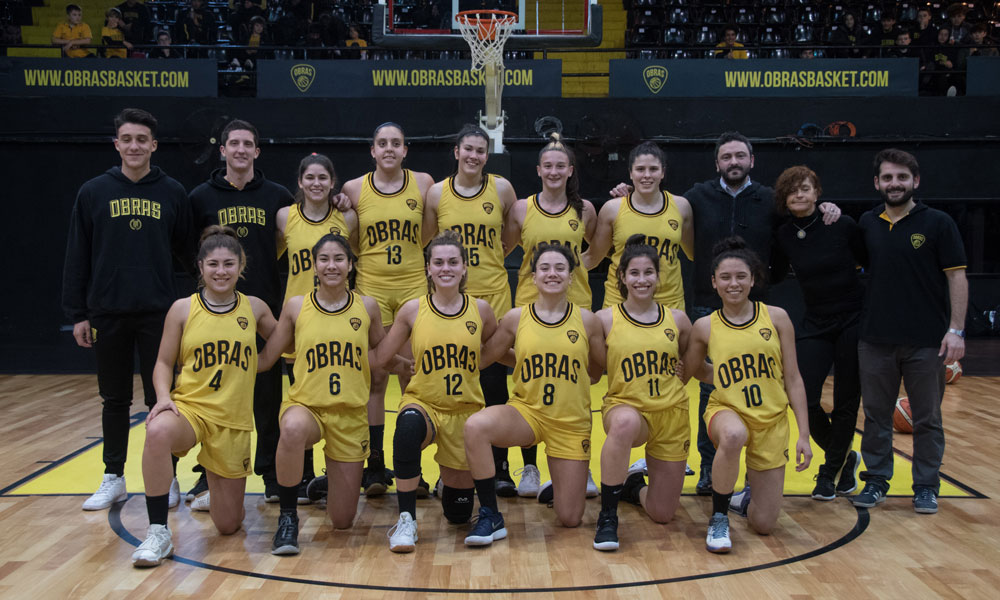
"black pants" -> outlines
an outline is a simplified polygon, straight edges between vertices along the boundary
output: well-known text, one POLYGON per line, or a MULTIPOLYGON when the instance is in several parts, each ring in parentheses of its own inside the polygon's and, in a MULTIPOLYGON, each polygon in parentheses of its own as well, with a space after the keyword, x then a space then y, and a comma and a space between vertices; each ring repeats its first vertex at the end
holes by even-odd
POLYGON ((103 400, 102 415, 102 425, 104 440, 103 460, 106 474, 123 475, 127 454, 135 363, 134 357, 138 353, 140 374, 143 387, 145 405, 150 408, 157 402, 152 382, 152 375, 162 334, 165 313, 159 312, 93 316, 90 320, 91 326, 95 330, 94 347, 96 359, 99 393, 103 400))
MULTIPOLYGON (((266 479, 276 479, 276 452, 280 435, 279 415, 282 398, 282 383, 283 361, 278 360, 272 368, 266 371, 258 372, 255 381, 253 402, 254 420, 257 437, 254 461, 254 472, 266 479)), ((264 341, 258 336, 258 351, 264 347, 264 341)))
POLYGON ((825 462, 820 469, 832 477, 838 472, 844 461, 853 441, 860 401, 860 382, 858 358, 858 333, 860 312, 848 312, 825 316, 807 314, 796 337, 797 362, 804 382, 807 399, 810 433, 813 439, 825 453, 825 462), (832 365, 834 373, 833 409, 828 416, 820 404, 823 385, 832 365))

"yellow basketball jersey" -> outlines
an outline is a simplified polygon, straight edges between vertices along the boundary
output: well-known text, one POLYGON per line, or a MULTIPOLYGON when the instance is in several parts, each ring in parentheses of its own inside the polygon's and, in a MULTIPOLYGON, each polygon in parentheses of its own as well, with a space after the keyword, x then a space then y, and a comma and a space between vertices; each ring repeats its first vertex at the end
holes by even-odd
POLYGON ((369 399, 370 373, 368 358, 370 317, 360 296, 350 291, 346 306, 332 312, 320 307, 314 291, 304 298, 295 325, 295 347, 297 359, 293 368, 295 382, 289 391, 290 399, 311 407, 322 408, 338 407, 355 408, 365 406, 369 399))
POLYGON ((659 255, 659 280, 654 300, 670 308, 685 310, 683 283, 679 258, 683 219, 673 199, 673 194, 663 191, 663 207, 658 212, 651 214, 639 212, 632 204, 632 194, 622 198, 613 228, 612 244, 613 254, 605 286, 604 308, 624 301, 617 288, 617 269, 626 242, 630 236, 639 233, 646 235, 646 243, 656 248, 659 255))
POLYGON ((536 194, 528 199, 525 216, 521 232, 521 246, 525 253, 519 272, 514 306, 523 306, 536 300, 538 296, 537 289, 532 280, 530 262, 535 247, 542 242, 563 244, 571 248, 577 261, 568 292, 568 298, 571 303, 590 309, 592 298, 587 272, 582 266, 580 260, 580 249, 584 240, 585 228, 582 217, 578 217, 575 210, 567 205, 564 210, 557 214, 548 213, 539 206, 536 194))
POLYGON ((449 177, 443 185, 439 202, 437 224, 440 231, 451 229, 459 233, 469 254, 467 291, 474 296, 493 294, 504 290, 508 283, 501 237, 503 222, 503 208, 496 191, 496 175, 490 174, 479 192, 471 197, 463 196, 454 189, 454 177, 449 177))
POLYGON ((612 308, 612 327, 607 339, 607 357, 608 391, 604 400, 628 404, 641 411, 655 411, 687 405, 688 398, 681 380, 676 375, 679 359, 679 331, 669 308, 658 304, 659 316, 655 322, 645 323, 635 321, 622 304, 612 308))
POLYGON ((356 283, 359 290, 364 290, 369 286, 384 289, 417 287, 426 284, 420 228, 423 216, 423 198, 415 177, 410 170, 404 170, 404 182, 399 191, 393 194, 382 193, 374 186, 374 173, 370 173, 364 178, 357 208, 360 252, 356 283))
POLYGON ((284 233, 287 249, 289 266, 285 297, 285 301, 294 296, 304 296, 312 292, 316 284, 312 254, 312 249, 316 242, 324 235, 331 233, 342 235, 346 238, 349 233, 342 213, 331 207, 326 217, 319 221, 312 221, 303 214, 299 203, 290 207, 284 233))
POLYGON ((463 293, 463 306, 455 315, 445 315, 434 306, 430 295, 420 296, 418 313, 411 332, 411 346, 415 363, 415 371, 407 386, 400 406, 406 405, 406 397, 414 398, 440 411, 465 411, 485 405, 479 381, 479 361, 481 349, 482 321, 475 298, 463 293))
POLYGON ((537 411, 541 417, 566 429, 589 432, 591 427, 590 382, 587 367, 589 359, 589 343, 580 308, 570 303, 565 314, 557 323, 545 323, 535 312, 533 303, 522 308, 514 346, 516 361, 513 375, 514 387, 511 402, 521 403, 537 411))
POLYGON ((223 313, 212 312, 205 304, 199 293, 191 295, 188 317, 181 336, 180 353, 181 370, 171 395, 173 400, 189 406, 207 421, 230 428, 249 431, 253 429, 253 414, 252 403, 257 366, 256 321, 248 297, 238 292, 235 307, 223 313))
POLYGON ((721 309, 710 314, 711 322, 708 355, 713 364, 715 390, 711 393, 713 399, 737 412, 749 423, 758 427, 766 427, 785 416, 789 402, 784 388, 781 349, 778 333, 772 322, 766 305, 760 302, 754 302, 754 314, 748 323, 738 325, 730 322, 723 316, 721 309))

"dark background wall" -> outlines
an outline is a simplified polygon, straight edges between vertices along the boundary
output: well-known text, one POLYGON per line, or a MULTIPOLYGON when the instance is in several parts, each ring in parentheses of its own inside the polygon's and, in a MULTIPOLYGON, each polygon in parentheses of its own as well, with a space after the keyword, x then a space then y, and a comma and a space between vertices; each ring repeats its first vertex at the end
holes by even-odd
MULTIPOLYGON (((108 98, 0 98, 0 161, 5 189, 0 212, 5 280, 0 309, 0 372, 59 372, 91 369, 92 356, 74 345, 60 306, 61 276, 68 217, 79 185, 121 161, 111 144, 113 115, 128 105, 151 110, 160 119, 159 148, 152 160, 191 190, 219 166, 216 136, 228 118, 242 118, 257 124, 262 136, 262 153, 257 164, 269 178, 294 189, 297 161, 312 151, 330 155, 342 182, 372 169, 367 140, 375 126, 390 119, 404 125, 410 144, 407 166, 441 179, 453 172, 452 135, 481 109, 482 100, 388 100, 130 99, 108 98)), ((735 128, 755 140, 756 165, 751 177, 770 185, 787 165, 808 164, 823 178, 824 196, 855 217, 879 202, 872 188, 871 160, 876 150, 893 145, 915 152, 922 167, 921 199, 950 213, 959 224, 969 253, 974 309, 1000 306, 1000 252, 995 232, 1000 230, 1000 197, 991 177, 1000 153, 1000 101, 989 98, 874 98, 870 99, 750 100, 744 99, 620 100, 598 99, 504 99, 510 178, 521 198, 539 189, 534 167, 543 141, 539 134, 557 118, 577 154, 582 193, 599 207, 614 184, 627 179, 627 152, 641 139, 659 140, 670 157, 665 187, 680 195, 695 182, 716 177, 711 150, 718 133, 735 128), (857 137, 809 137, 812 123, 821 129, 839 120, 854 123, 857 137)), ((797 289, 793 283, 780 285, 772 299, 796 309, 797 289)), ((603 281, 603 273, 593 273, 592 280, 603 281)))

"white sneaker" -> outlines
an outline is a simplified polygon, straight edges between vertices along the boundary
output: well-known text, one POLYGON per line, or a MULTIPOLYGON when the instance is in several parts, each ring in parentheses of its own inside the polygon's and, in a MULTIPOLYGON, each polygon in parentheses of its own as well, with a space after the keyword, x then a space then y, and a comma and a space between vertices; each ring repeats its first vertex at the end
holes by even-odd
POLYGON ((597 485, 593 479, 592 474, 588 469, 588 476, 586 488, 586 498, 592 498, 596 497, 601 493, 597 485))
POLYGON ((727 515, 720 513, 716 513, 711 516, 706 539, 706 547, 709 552, 718 553, 728 553, 731 549, 732 545, 729 535, 729 520, 727 515))
POLYGON ((127 497, 126 485, 124 476, 119 476, 112 474, 104 474, 102 482, 97 491, 88 498, 82 505, 83 510, 93 511, 107 509, 117 502, 125 501, 127 497))
POLYGON ((147 538, 135 551, 132 555, 132 565, 138 567, 150 567, 159 565, 165 559, 173 555, 172 534, 166 525, 151 524, 148 529, 147 538))
POLYGON ((533 465, 526 465, 514 473, 515 476, 520 475, 520 480, 517 487, 517 495, 521 497, 537 497, 541 483, 540 478, 540 473, 537 467, 533 465))
POLYGON ((210 505, 210 491, 205 491, 195 497, 191 504, 191 510, 194 511, 208 512, 210 505))
POLYGON ((397 522, 388 532, 390 547, 391 552, 404 553, 414 552, 415 544, 418 539, 417 532, 417 526, 415 521, 408 511, 401 513, 397 522))
POLYGON ((181 496, 180 493, 179 482, 175 477, 171 484, 168 495, 168 508, 173 508, 179 505, 181 496))
POLYGON ((627 471, 626 478, 631 475, 637 473, 641 473, 645 476, 649 475, 648 474, 648 470, 646 460, 645 458, 640 458, 629 466, 627 471))

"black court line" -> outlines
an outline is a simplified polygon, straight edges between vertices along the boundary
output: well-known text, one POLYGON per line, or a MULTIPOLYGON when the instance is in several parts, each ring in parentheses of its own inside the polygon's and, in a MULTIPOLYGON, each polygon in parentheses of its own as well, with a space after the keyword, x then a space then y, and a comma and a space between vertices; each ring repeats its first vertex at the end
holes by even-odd
MULTIPOLYGON (((86 451, 102 443, 104 438, 99 436, 98 438, 86 438, 95 440, 94 441, 65 456, 54 461, 37 461, 40 462, 49 462, 45 466, 0 490, 0 496, 6 496, 10 490, 14 489, 72 459, 86 451)), ((146 417, 147 412, 143 412, 137 414, 131 418, 130 428, 144 421, 146 417)), ((55 495, 65 495, 63 494, 52 494, 55 495)))
MULTIPOLYGON (((870 522, 868 509, 855 507, 857 519, 852 529, 840 538, 824 546, 803 554, 767 563, 735 569, 653 580, 592 585, 539 588, 427 588, 358 584, 317 580, 258 573, 214 565, 175 555, 170 560, 187 565, 230 574, 272 581, 329 587, 379 591, 453 594, 511 594, 575 592, 643 587, 700 580, 765 570, 810 559, 835 550, 858 538, 867 528, 870 522)), ((131 545, 138 546, 141 542, 124 527, 120 514, 125 502, 114 504, 109 513, 109 525, 118 536, 131 545)), ((472 548, 468 552, 477 552, 472 548)))

